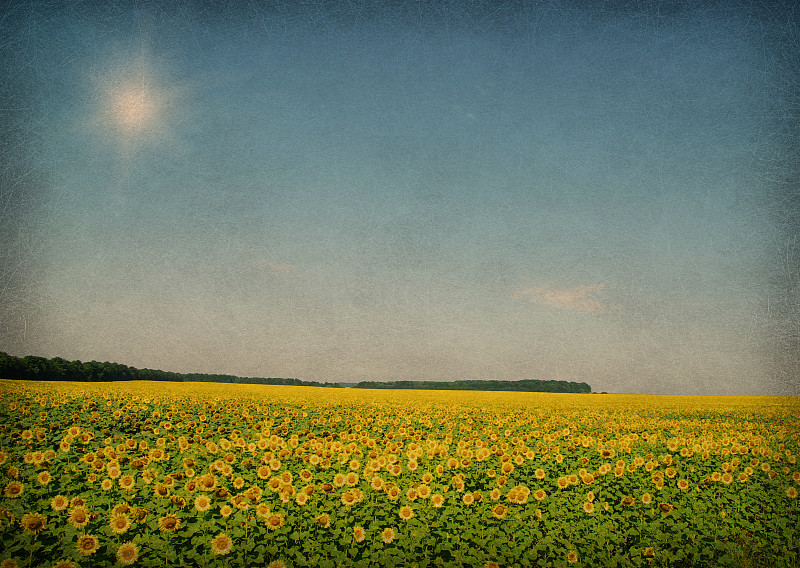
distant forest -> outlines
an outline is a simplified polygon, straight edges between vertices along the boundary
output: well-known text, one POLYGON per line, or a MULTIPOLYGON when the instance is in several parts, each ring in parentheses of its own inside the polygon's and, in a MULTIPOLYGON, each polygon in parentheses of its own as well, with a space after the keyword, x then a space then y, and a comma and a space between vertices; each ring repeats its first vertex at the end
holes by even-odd
POLYGON ((206 382, 274 385, 309 386, 342 388, 338 383, 321 383, 314 381, 302 381, 297 379, 245 377, 220 374, 190 373, 179 373, 149 369, 140 369, 117 363, 90 361, 91 362, 70 361, 57 357, 49 359, 35 356, 28 356, 20 358, 0 352, 0 379, 17 380, 94 382, 137 381, 206 382))
POLYGON ((576 393, 592 393, 591 387, 586 383, 550 380, 527 380, 507 381, 485 380, 459 380, 450 382, 424 381, 397 381, 385 382, 365 381, 355 384, 353 388, 376 389, 410 389, 433 390, 463 390, 496 391, 541 392, 576 393))
MULTIPOLYGON (((138 381, 201 382, 327 387, 342 388, 339 383, 304 381, 296 379, 247 377, 219 374, 191 373, 179 373, 149 369, 140 369, 117 363, 91 361, 87 362, 69 361, 59 357, 49 359, 35 356, 16 357, 0 351, 0 379, 11 380, 93 382, 138 381)), ((591 393, 591 387, 586 383, 546 380, 523 380, 511 381, 489 380, 460 380, 449 382, 425 381, 391 381, 387 382, 367 381, 352 384, 352 388, 369 389, 471 390, 488 391, 546 392, 573 393, 591 393)))

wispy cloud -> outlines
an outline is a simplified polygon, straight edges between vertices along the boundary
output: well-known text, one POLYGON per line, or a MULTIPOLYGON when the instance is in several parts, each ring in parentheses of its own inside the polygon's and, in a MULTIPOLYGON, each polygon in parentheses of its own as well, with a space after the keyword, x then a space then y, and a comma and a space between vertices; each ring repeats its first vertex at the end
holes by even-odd
POLYGON ((293 265, 284 264, 273 262, 267 262, 267 266, 270 270, 274 272, 285 273, 292 273, 296 271, 297 267, 293 265))
POLYGON ((292 274, 297 273, 298 267, 294 265, 279 263, 264 256, 256 249, 247 249, 248 254, 252 252, 251 261, 262 270, 275 273, 288 274, 292 274))
POLYGON ((607 306, 593 297, 598 294, 605 288, 606 284, 594 284, 567 288, 558 288, 550 286, 543 286, 521 289, 513 293, 513 298, 519 300, 527 300, 533 303, 549 305, 571 310, 592 312, 605 310, 607 306))

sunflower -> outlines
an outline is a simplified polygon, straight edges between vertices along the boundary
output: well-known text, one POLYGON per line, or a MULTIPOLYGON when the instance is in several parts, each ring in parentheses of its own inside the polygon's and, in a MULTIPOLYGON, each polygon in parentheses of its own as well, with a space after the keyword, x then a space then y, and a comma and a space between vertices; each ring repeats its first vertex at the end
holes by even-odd
POLYGON ((635 500, 634 498, 630 496, 626 496, 621 500, 621 504, 624 506, 629 507, 634 505, 635 504, 635 500))
POLYGON ((567 556, 567 562, 570 564, 574 564, 578 562, 578 556, 576 551, 570 551, 567 556))
POLYGON ((126 513, 120 513, 112 515, 109 525, 112 531, 116 534, 123 534, 130 528, 131 524, 131 520, 126 513))
POLYGON ((786 496, 792 499, 798 498, 797 497, 798 493, 797 489, 793 487, 789 487, 786 491, 786 496))
POLYGON ((393 542, 396 536, 396 532, 391 528, 385 528, 381 534, 381 538, 384 543, 389 544, 393 542))
POLYGON ((37 513, 28 513, 23 515, 20 520, 20 524, 26 532, 30 532, 34 534, 37 534, 45 528, 46 520, 43 516, 37 513))
POLYGON ((445 498, 440 494, 434 494, 431 498, 431 502, 434 507, 439 508, 444 504, 445 498))
POLYGON ((126 542, 119 546, 116 553, 116 557, 119 563, 123 565, 132 565, 138 558, 139 550, 137 545, 132 542, 126 542))
POLYGON ((212 552, 216 555, 226 555, 232 550, 233 544, 232 540, 229 536, 224 533, 220 533, 214 537, 211 542, 211 548, 212 552))
POLYGON ((359 543, 364 541, 366 537, 366 532, 364 528, 360 526, 355 526, 353 530, 353 534, 355 542, 359 543))
POLYGON ((473 504, 475 500, 473 494, 471 493, 465 493, 462 498, 462 500, 463 504, 468 506, 473 504))
POLYGON ((121 488, 127 491, 133 490, 135 487, 135 480, 133 476, 129 475, 124 476, 120 477, 118 483, 121 488))
POLYGON ((83 534, 78 539, 76 546, 77 551, 85 556, 88 556, 96 552, 99 548, 99 539, 93 535, 83 534))
POLYGON ((482 568, 500 568, 499 564, 497 562, 491 561, 487 561, 484 565, 484 567, 482 568))
POLYGON ((331 520, 328 514, 323 513, 316 517, 316 521, 317 525, 321 528, 326 529, 330 527, 331 520))
POLYGON ((50 506, 52 510, 58 511, 62 510, 66 508, 68 504, 67 498, 62 495, 56 495, 51 501, 50 506))
MULTIPOLYGON (((79 568, 77 564, 72 561, 64 559, 57 562, 53 565, 53 568, 79 568)), ((0 564, 1 567, 3 565, 1 564, 0 564)))
POLYGON ((541 501, 545 498, 547 494, 546 493, 543 489, 539 489, 535 492, 534 493, 534 497, 537 501, 541 501))
POLYGON ((178 529, 181 523, 179 518, 174 515, 169 514, 162 517, 158 520, 158 525, 160 530, 166 532, 173 532, 178 529))
POLYGON ((69 511, 69 515, 68 520, 69 524, 76 528, 83 528, 88 524, 89 520, 89 512, 82 506, 73 506, 69 511))
POLYGON ((286 564, 281 560, 274 560, 267 565, 267 568, 287 568, 286 564))
POLYGON ((398 514, 401 519, 405 521, 409 520, 414 517, 414 512, 411 507, 406 505, 406 506, 401 507, 398 514))
POLYGON ((37 481, 42 485, 46 485, 50 482, 52 478, 49 472, 47 471, 41 471, 37 476, 37 481))
POLYGON ((583 504, 583 509, 585 513, 590 514, 594 513, 595 509, 594 503, 588 501, 583 504))
POLYGON ((667 503, 661 503, 657 506, 661 512, 665 514, 669 514, 674 508, 671 504, 667 503))
POLYGON ((266 525, 269 530, 276 530, 283 526, 284 522, 284 519, 282 515, 278 513, 272 513, 267 518, 266 525))
POLYGON ((4 492, 5 497, 11 499, 20 497, 24 492, 24 485, 17 481, 10 481, 6 486, 4 492))
POLYGON ((677 484, 678 488, 683 491, 684 491, 688 490, 689 486, 688 480, 682 479, 677 482, 677 484))
POLYGON ((356 490, 348 490, 343 493, 341 497, 341 501, 343 505, 347 506, 351 506, 358 502, 359 502, 359 498, 358 494, 356 490))
POLYGON ((215 489, 217 481, 215 476, 210 473, 201 476, 198 480, 198 488, 203 491, 211 491, 215 489))
POLYGON ((233 512, 233 508, 226 504, 220 507, 220 513, 222 517, 226 518, 230 516, 233 512))
POLYGON ((646 505, 648 505, 652 502, 652 498, 651 494, 647 493, 646 493, 641 497, 642 502, 646 505))
POLYGON ((426 499, 431 496, 431 491, 430 486, 426 485, 419 485, 416 489, 416 494, 419 498, 426 499))
POLYGON ((506 515, 508 509, 505 505, 501 504, 496 504, 492 509, 492 514, 495 518, 500 519, 504 519, 506 515))

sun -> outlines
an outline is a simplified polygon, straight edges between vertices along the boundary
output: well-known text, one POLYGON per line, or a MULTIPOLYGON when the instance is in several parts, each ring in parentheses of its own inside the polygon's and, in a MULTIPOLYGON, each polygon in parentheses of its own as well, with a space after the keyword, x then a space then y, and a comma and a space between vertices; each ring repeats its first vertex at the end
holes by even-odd
POLYGON ((176 117, 182 90, 169 79, 169 72, 145 51, 129 59, 120 58, 94 77, 96 103, 93 122, 99 133, 109 138, 113 145, 119 145, 126 153, 145 146, 171 141, 173 137, 172 124, 176 117))
POLYGON ((111 93, 110 110, 110 117, 116 128, 125 134, 132 135, 145 132, 156 125, 161 104, 158 92, 147 84, 131 84, 125 85, 111 93))

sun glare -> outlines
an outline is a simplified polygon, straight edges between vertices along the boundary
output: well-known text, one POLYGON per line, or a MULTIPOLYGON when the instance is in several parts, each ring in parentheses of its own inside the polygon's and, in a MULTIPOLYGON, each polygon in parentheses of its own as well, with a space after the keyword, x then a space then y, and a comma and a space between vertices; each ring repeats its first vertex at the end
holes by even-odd
POLYGON ((147 86, 126 85, 112 94, 111 111, 111 119, 115 122, 115 126, 124 133, 129 134, 141 133, 154 125, 157 119, 159 103, 157 94, 147 86))
POLYGON ((161 142, 171 139, 170 123, 179 94, 177 88, 170 85, 151 57, 145 54, 126 64, 113 66, 95 80, 95 86, 98 99, 94 124, 106 135, 110 135, 115 144, 120 144, 128 153, 145 143, 161 142))

